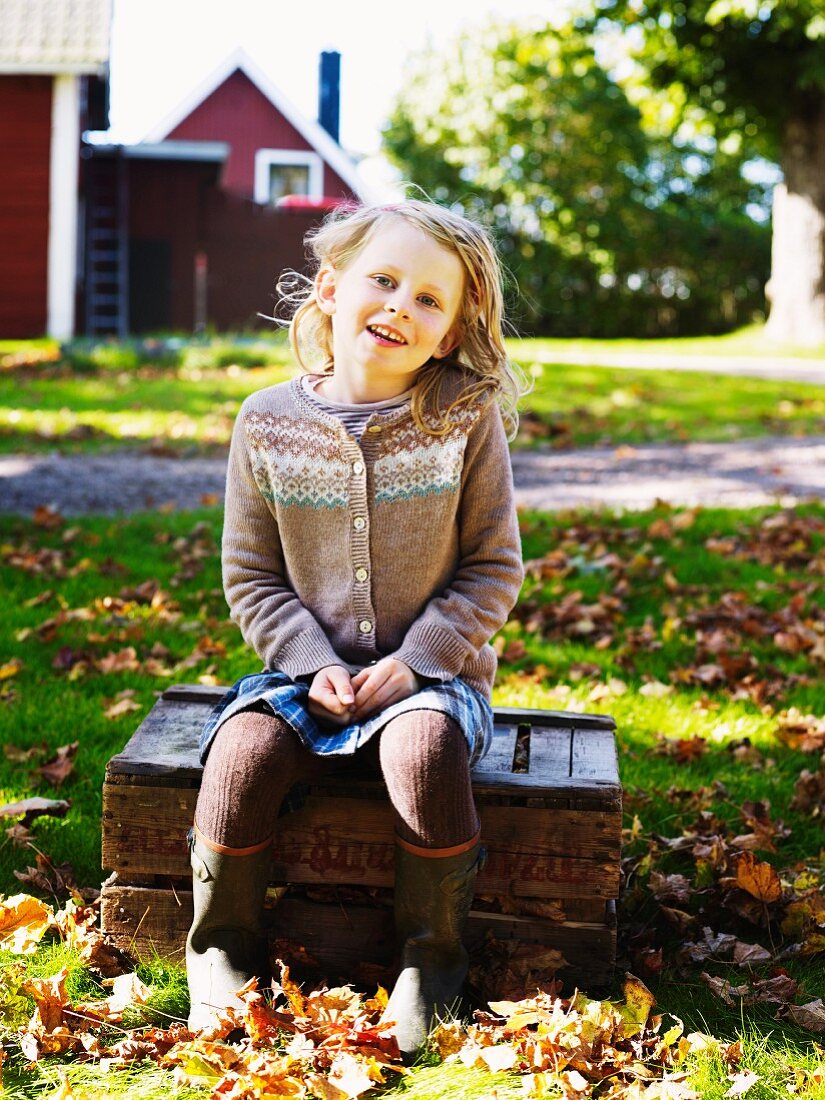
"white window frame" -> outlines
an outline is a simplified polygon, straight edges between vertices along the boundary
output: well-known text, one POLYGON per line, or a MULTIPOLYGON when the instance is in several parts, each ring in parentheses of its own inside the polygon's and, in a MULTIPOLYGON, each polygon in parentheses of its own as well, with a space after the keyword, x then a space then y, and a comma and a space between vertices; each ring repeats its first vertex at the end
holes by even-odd
POLYGON ((323 176, 324 162, 318 154, 307 150, 257 149, 255 156, 254 200, 262 204, 270 204, 270 167, 275 166, 304 166, 308 168, 308 198, 319 199, 323 197, 323 176))

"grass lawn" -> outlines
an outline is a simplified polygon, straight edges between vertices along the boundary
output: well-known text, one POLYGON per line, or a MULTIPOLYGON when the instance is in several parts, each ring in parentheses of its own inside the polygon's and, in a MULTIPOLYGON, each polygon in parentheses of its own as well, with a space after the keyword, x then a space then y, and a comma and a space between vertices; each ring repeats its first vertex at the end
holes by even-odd
MULTIPOLYGON (((18 345, 16 350, 0 348, 0 452, 53 450, 87 452, 121 445, 183 455, 224 450, 238 406, 248 393, 288 378, 294 369, 282 336, 241 343, 226 340, 170 347, 164 344, 80 346, 66 359, 56 346, 18 345)), ((528 373, 534 388, 523 403, 522 428, 516 445, 564 447, 695 440, 720 441, 771 434, 807 435, 825 432, 825 393, 820 385, 672 371, 653 371, 553 363, 553 340, 511 341, 512 354, 528 373)), ((625 352, 630 346, 647 355, 653 342, 600 342, 593 350, 609 345, 625 352)), ((715 338, 707 343, 708 351, 717 354, 727 338, 715 338)), ((562 342, 563 347, 580 347, 576 342, 562 342)))
POLYGON ((811 346, 780 344, 765 338, 763 325, 754 324, 723 335, 692 337, 641 339, 577 339, 545 338, 537 341, 542 351, 551 355, 554 350, 592 353, 597 363, 599 355, 614 353, 631 353, 641 355, 674 355, 734 357, 743 356, 761 358, 795 358, 819 360, 825 358, 825 346, 811 346))
MULTIPOLYGON (((822 1033, 798 1025, 789 1008, 816 1000, 825 988, 825 853, 823 849, 825 649, 825 507, 809 506, 795 512, 661 509, 619 517, 606 514, 522 515, 522 533, 529 574, 518 606, 497 641, 501 659, 497 703, 610 712, 617 720, 626 813, 620 963, 614 995, 621 999, 621 974, 629 968, 652 989, 661 1011, 680 1017, 686 1032, 710 1033, 729 1045, 690 1049, 675 1070, 688 1076, 651 1095, 723 1097, 735 1073, 757 1073, 749 1097, 825 1097, 822 1033), (702 933, 704 928, 765 949, 751 966, 740 966, 702 933), (759 900, 737 885, 748 859, 776 889, 759 900), (779 978, 791 984, 773 995, 779 978)), ((27 832, 8 832, 0 850, 0 890, 38 892, 13 874, 34 866, 54 883, 56 867, 82 887, 99 885, 101 788, 104 767, 169 682, 229 682, 256 665, 226 614, 219 579, 219 511, 148 513, 122 519, 3 518, 0 530, 0 575, 6 596, 0 632, 0 803, 36 795, 71 801, 65 817, 37 816, 27 832), (35 769, 76 740, 73 767, 59 787, 35 769)), ((3 1071, 8 1096, 42 1095, 47 1083, 59 1088, 62 1065, 78 1091, 57 1095, 199 1096, 152 1063, 106 1074, 69 1056, 27 1065, 13 1029, 32 1012, 31 992, 20 988, 19 956, 0 952, 0 1021, 7 1058, 3 1071)), ((525 1095, 519 1077, 432 1059, 397 1087, 409 1097, 499 1098, 525 1095)), ((181 972, 146 960, 139 972, 154 996, 122 1026, 186 1013, 181 972)), ((59 942, 23 959, 28 977, 47 977, 69 964, 68 995, 76 1000, 102 995, 94 974, 59 942)), ((607 1095, 607 1080, 592 1095, 607 1095)))

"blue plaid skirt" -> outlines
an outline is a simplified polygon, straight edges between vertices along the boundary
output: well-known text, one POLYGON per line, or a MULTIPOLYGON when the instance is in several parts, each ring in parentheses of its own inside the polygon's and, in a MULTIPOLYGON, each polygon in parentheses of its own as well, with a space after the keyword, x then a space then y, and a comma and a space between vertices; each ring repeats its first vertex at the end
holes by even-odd
POLYGON ((226 720, 238 712, 263 704, 292 727, 309 750, 317 756, 351 756, 392 719, 409 711, 428 710, 441 712, 455 721, 463 731, 469 748, 471 765, 475 765, 489 749, 493 735, 493 715, 491 705, 483 696, 460 679, 429 684, 419 692, 372 715, 363 722, 356 722, 342 728, 320 725, 307 709, 309 685, 294 681, 282 672, 264 670, 243 677, 231 686, 209 715, 199 739, 200 761, 204 763, 217 731, 226 720))

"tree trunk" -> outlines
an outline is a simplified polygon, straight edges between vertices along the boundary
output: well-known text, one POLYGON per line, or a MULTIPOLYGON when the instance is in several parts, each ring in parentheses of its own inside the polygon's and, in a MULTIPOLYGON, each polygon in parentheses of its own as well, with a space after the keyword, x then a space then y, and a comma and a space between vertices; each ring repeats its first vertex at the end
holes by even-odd
POLYGON ((766 332, 771 339, 803 345, 825 344, 825 94, 819 94, 806 114, 793 117, 787 125, 782 156, 784 183, 775 189, 773 212, 772 264, 771 277, 766 290, 771 306, 766 332))

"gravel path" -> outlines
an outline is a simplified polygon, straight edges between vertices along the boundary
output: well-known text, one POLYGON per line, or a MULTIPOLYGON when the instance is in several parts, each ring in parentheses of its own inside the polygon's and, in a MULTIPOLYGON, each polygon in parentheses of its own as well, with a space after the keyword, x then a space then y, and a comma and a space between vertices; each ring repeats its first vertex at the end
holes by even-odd
MULTIPOLYGON (((770 438, 723 444, 648 445, 631 448, 593 448, 570 451, 516 451, 512 456, 518 503, 533 508, 549 510, 586 506, 636 509, 651 506, 658 498, 672 504, 747 507, 779 502, 789 506, 807 499, 825 499, 825 436, 802 439, 770 438)), ((182 510, 222 500, 226 461, 221 458, 175 459, 118 452, 98 455, 0 455, 0 513, 30 514, 37 505, 51 505, 67 516, 88 513, 113 514, 151 509, 167 504, 182 510)))

